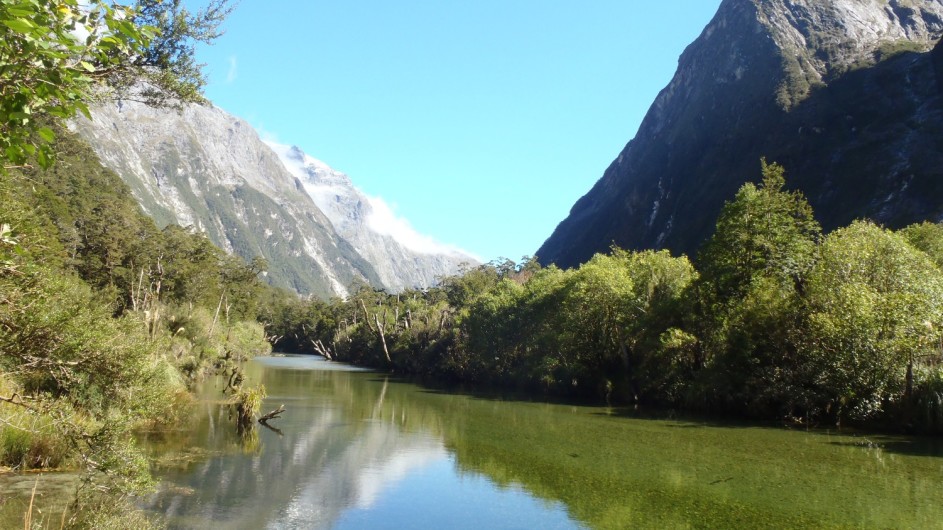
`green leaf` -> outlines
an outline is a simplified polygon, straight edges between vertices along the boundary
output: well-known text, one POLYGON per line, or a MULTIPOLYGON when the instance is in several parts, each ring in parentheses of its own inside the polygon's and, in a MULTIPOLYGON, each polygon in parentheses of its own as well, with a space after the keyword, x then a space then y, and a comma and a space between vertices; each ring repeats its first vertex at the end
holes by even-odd
POLYGON ((44 169, 48 169, 53 164, 53 159, 51 155, 51 151, 49 150, 48 146, 42 146, 39 150, 37 154, 37 160, 40 166, 44 169))
POLYGON ((88 108, 87 105, 80 101, 76 101, 74 104, 76 109, 83 115, 91 121, 92 117, 88 108))
POLYGON ((82 68, 89 72, 95 72, 96 70, 95 66, 90 63, 86 61, 80 61, 79 64, 82 68))
POLYGON ((15 145, 9 145, 5 150, 5 152, 7 159, 14 163, 19 163, 23 158, 23 150, 19 147, 15 145))
POLYGON ((118 31, 129 39, 134 40, 139 38, 140 34, 135 30, 135 26, 130 22, 125 20, 117 21, 116 22, 115 26, 118 31))
POLYGON ((14 19, 10 20, 4 20, 0 22, 12 30, 19 33, 26 34, 32 33, 32 32, 36 27, 33 23, 27 20, 21 19, 14 19))
POLYGON ((34 14, 34 10, 27 6, 19 5, 21 6, 11 7, 7 8, 7 13, 13 16, 18 17, 26 17, 30 16, 34 14))
POLYGON ((40 137, 45 141, 51 143, 55 141, 55 135, 51 128, 45 127, 41 127, 37 132, 40 137))

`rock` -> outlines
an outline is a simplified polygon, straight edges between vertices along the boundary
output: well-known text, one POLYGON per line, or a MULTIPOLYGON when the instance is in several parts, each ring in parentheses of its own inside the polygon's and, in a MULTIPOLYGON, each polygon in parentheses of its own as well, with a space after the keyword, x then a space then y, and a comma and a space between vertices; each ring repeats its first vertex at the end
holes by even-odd
POLYGON ((211 106, 187 105, 180 111, 150 108, 136 102, 121 102, 92 108, 92 120, 80 118, 73 121, 72 127, 90 143, 106 166, 118 173, 129 185, 142 207, 160 226, 176 223, 205 233, 217 246, 248 259, 262 255, 269 263, 268 280, 275 285, 319 297, 346 296, 353 283, 362 282, 378 287, 382 284, 374 268, 334 230, 330 221, 297 184, 295 177, 285 169, 278 157, 247 123, 211 106))
POLYGON ((395 293, 407 288, 422 288, 435 285, 438 278, 457 274, 464 265, 477 265, 477 259, 457 249, 449 248, 415 232, 403 221, 394 217, 393 213, 380 199, 368 197, 354 185, 348 176, 309 156, 296 146, 287 146, 269 142, 269 146, 278 154, 289 170, 297 177, 308 194, 330 220, 335 230, 352 245, 357 252, 373 265, 386 289, 395 293))
POLYGON ((629 249, 662 248, 693 254, 711 233, 719 210, 744 182, 759 179, 759 159, 764 156, 786 166, 788 184, 805 192, 824 227, 830 229, 864 216, 892 226, 943 216, 941 124, 943 117, 935 55, 929 52, 943 32, 943 0, 724 0, 713 20, 681 56, 675 77, 654 101, 637 134, 537 252, 540 262, 573 267, 615 244, 629 249))

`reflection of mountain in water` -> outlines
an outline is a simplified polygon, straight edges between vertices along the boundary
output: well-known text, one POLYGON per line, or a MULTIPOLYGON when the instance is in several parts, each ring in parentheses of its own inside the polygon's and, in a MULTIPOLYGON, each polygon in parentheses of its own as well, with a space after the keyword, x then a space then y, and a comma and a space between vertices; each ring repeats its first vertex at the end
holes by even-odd
MULTIPOLYGON (((440 439, 427 434, 403 432, 400 425, 380 417, 385 395, 384 390, 367 402, 362 395, 355 397, 359 405, 351 414, 349 408, 353 401, 349 373, 306 371, 266 371, 262 378, 270 396, 265 405, 274 408, 283 400, 289 412, 277 423, 284 436, 261 428, 259 450, 251 454, 228 454, 195 464, 192 468, 167 474, 160 492, 149 500, 147 508, 164 513, 172 527, 200 527, 210 520, 231 528, 299 527, 312 528, 329 528, 346 508, 368 508, 381 492, 411 472, 448 457, 440 439), (278 391, 291 387, 293 396, 307 394, 306 398, 288 397, 278 391)), ((223 406, 214 405, 191 443, 218 450, 232 449, 238 442, 223 406)))

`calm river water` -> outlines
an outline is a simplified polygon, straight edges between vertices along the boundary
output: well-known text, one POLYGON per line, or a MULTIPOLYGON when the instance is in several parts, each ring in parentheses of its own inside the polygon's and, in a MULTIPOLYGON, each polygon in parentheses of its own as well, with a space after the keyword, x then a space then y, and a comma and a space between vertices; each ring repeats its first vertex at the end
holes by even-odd
POLYGON ((147 443, 161 460, 159 492, 141 502, 142 507, 164 518, 171 528, 263 529, 268 528, 395 529, 424 528, 943 528, 943 445, 928 439, 796 431, 750 425, 631 418, 611 409, 514 401, 437 392, 371 372, 356 370, 310 357, 273 357, 254 360, 246 368, 249 384, 263 383, 268 392, 263 411, 286 405, 284 416, 272 422, 281 432, 261 428, 247 441, 237 436, 216 388, 207 387, 193 429, 147 443))

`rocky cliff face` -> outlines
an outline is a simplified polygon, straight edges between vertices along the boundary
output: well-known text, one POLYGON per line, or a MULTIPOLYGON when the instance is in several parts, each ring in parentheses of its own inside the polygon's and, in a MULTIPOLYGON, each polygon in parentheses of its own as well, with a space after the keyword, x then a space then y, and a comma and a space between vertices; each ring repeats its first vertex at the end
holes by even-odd
POLYGON ((894 226, 919 220, 943 218, 943 143, 940 134, 943 124, 941 50, 930 51, 943 32, 943 0, 724 0, 713 20, 681 56, 675 77, 656 99, 636 134, 589 193, 580 199, 537 253, 541 262, 573 267, 614 243, 627 248, 664 248, 692 254, 710 234, 720 208, 741 184, 759 177, 759 159, 764 156, 785 165, 790 186, 804 190, 826 230, 864 216, 894 226))
POLYGON ((141 104, 126 102, 93 108, 93 120, 77 119, 72 125, 94 148, 104 164, 117 173, 128 183, 143 209, 161 225, 175 223, 205 232, 216 245, 248 259, 261 255, 269 261, 269 277, 273 284, 324 298, 335 295, 345 296, 350 286, 359 281, 380 287, 380 279, 373 267, 343 238, 338 235, 330 222, 304 191, 301 182, 294 177, 248 124, 214 107, 190 105, 179 111, 149 108, 141 104))
POLYGON ((304 153, 300 148, 269 142, 269 146, 277 153, 289 171, 299 179, 307 193, 331 222, 335 230, 353 246, 376 270, 384 286, 394 292, 409 288, 433 286, 440 277, 457 274, 462 266, 478 264, 474 258, 456 249, 448 248, 416 232, 404 221, 396 217, 381 200, 369 197, 355 187, 347 175, 304 153))
POLYGON ((385 208, 385 204, 360 192, 347 176, 293 147, 264 143, 251 126, 217 108, 190 105, 178 112, 127 102, 93 108, 93 120, 77 119, 72 126, 91 143, 105 165, 119 174, 129 184, 143 209, 161 225, 175 223, 205 232, 216 245, 249 259, 260 254, 268 260, 270 278, 274 284, 321 297, 344 296, 357 281, 392 291, 435 285, 437 278, 457 273, 463 263, 475 264, 475 259, 457 250, 446 248, 419 234, 385 208))

